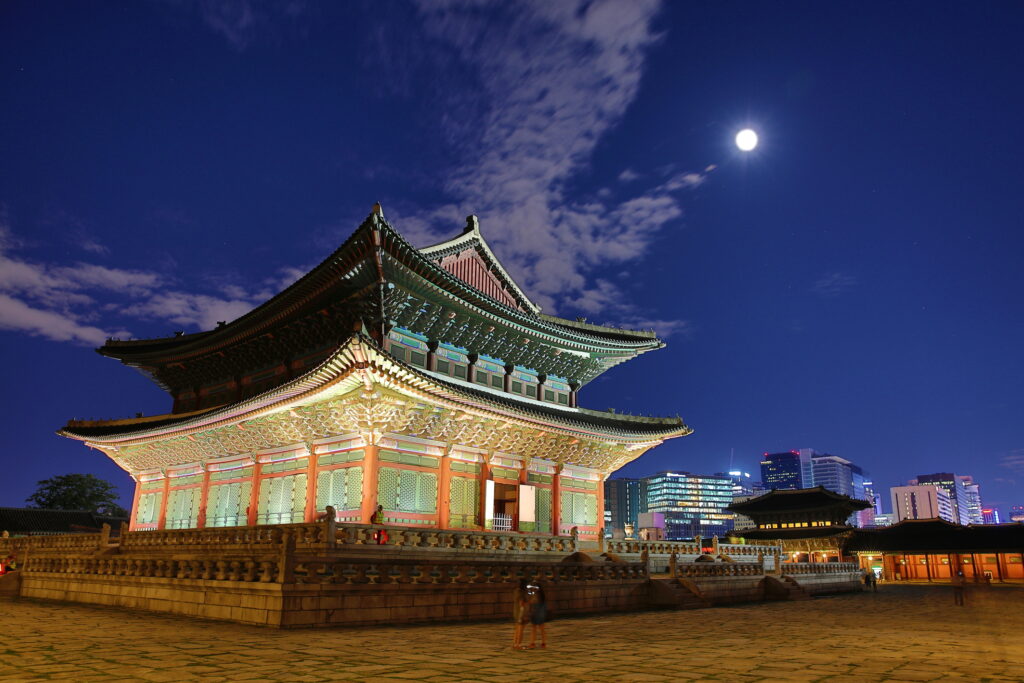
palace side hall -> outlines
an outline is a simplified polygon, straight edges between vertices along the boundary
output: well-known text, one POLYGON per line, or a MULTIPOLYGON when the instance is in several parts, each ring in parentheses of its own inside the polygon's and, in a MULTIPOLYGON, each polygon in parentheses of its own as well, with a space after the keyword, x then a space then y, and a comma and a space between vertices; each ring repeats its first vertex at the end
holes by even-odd
POLYGON ((643 417, 580 408, 577 395, 585 384, 616 365, 664 345, 653 332, 619 329, 545 315, 520 289, 493 255, 473 215, 457 238, 416 250, 387 222, 379 204, 353 234, 323 262, 285 290, 241 318, 206 332, 149 340, 109 340, 98 352, 144 373, 170 394, 174 406, 169 414, 119 420, 71 421, 58 433, 104 452, 137 482, 130 516, 132 530, 218 527, 313 522, 331 505, 339 522, 369 523, 379 503, 387 524, 563 535, 575 528, 581 538, 596 538, 602 524, 603 482, 609 474, 667 439, 692 433, 680 419, 643 417))

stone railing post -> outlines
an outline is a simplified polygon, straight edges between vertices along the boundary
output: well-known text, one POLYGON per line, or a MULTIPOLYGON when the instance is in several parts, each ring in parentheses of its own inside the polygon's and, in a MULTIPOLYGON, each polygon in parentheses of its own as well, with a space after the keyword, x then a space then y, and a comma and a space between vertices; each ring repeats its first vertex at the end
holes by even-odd
POLYGON ((103 523, 101 529, 97 550, 101 551, 106 549, 109 543, 110 537, 111 527, 109 523, 103 523))
POLYGON ((719 554, 719 539, 716 534, 712 539, 713 555, 718 556, 719 554))
POLYGON ((337 525, 336 518, 336 511, 333 506, 327 505, 325 513, 325 538, 326 546, 329 550, 335 548, 336 542, 337 525))
POLYGON ((649 554, 648 550, 645 546, 641 553, 640 561, 643 564, 645 573, 649 573, 649 554))
POLYGON ((284 531, 281 537, 280 546, 278 557, 278 564, 277 583, 290 584, 295 582, 294 571, 294 562, 295 538, 290 531, 284 531))
POLYGON ((669 573, 672 578, 676 578, 677 574, 678 560, 676 552, 675 553, 674 549, 669 558, 669 573))
POLYGON ((118 546, 120 547, 124 542, 129 532, 130 526, 128 522, 122 522, 120 526, 119 534, 118 539, 118 546))

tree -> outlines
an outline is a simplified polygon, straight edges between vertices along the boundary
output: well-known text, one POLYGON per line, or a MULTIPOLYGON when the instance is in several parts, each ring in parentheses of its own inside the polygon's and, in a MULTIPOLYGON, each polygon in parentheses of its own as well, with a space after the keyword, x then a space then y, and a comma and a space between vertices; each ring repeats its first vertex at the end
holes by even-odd
POLYGON ((38 482, 38 489, 26 500, 33 508, 60 510, 82 510, 107 515, 128 517, 128 512, 118 504, 119 498, 117 489, 114 485, 91 474, 68 474, 57 476, 38 482))

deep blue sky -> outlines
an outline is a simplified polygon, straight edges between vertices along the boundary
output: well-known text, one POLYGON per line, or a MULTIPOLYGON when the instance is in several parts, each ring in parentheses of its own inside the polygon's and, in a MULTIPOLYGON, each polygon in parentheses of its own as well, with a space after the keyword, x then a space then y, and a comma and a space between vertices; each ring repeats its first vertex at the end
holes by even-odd
POLYGON ((669 346, 609 372, 580 393, 585 407, 684 417, 696 434, 667 443, 622 470, 637 476, 669 468, 711 473, 735 465, 754 472, 761 452, 807 447, 842 455, 864 466, 882 488, 933 470, 975 475, 987 505, 1024 504, 1024 422, 1022 415, 1024 314, 1024 193, 1021 188, 1024 8, 1018 3, 586 3, 261 3, 239 2, 4 2, 0 7, 0 396, 0 505, 20 505, 39 479, 66 472, 93 472, 117 482, 130 495, 129 479, 101 455, 53 434, 69 418, 166 413, 171 401, 148 379, 92 352, 108 335, 146 337, 207 328, 257 305, 328 254, 380 200, 395 226, 420 244, 459 232, 466 214, 479 213, 484 234, 527 292, 550 313, 660 330, 669 346), (763 144, 749 156, 737 152, 730 139, 744 125, 758 129, 763 144))

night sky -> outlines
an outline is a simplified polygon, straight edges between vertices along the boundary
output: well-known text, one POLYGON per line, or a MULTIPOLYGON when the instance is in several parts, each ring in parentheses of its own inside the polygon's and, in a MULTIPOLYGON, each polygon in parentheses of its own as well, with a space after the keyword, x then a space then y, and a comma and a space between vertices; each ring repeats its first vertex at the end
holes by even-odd
POLYGON ((484 235, 524 290, 550 314, 659 331, 669 346, 612 370, 580 392, 584 407, 683 417, 696 433, 664 444, 621 471, 634 477, 669 468, 709 474, 733 466, 755 473, 761 453, 807 447, 850 458, 886 489, 920 473, 951 471, 976 477, 986 505, 1024 504, 1024 369, 1022 152, 1024 148, 1024 5, 1008 2, 749 3, 557 2, 483 4, 475 2, 6 2, 0 4, 0 398, 0 505, 21 506, 40 478, 87 471, 115 481, 130 502, 130 479, 101 454, 53 434, 67 419, 167 413, 171 399, 144 376, 92 351, 109 336, 144 338, 209 329, 260 304, 329 254, 380 201, 391 224, 420 246, 459 233, 468 213, 479 214, 484 235), (738 152, 732 136, 749 125, 762 139, 753 153, 738 152))

